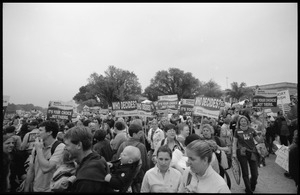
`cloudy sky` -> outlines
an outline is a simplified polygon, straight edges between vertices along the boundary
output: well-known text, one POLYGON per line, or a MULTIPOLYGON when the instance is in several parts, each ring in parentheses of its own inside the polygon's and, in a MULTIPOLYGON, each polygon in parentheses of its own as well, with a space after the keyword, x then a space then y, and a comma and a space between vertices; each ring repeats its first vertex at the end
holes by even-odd
POLYGON ((172 67, 181 69, 185 72, 190 72, 201 81, 207 82, 211 79, 218 83, 222 89, 229 88, 232 82, 244 82, 249 86, 286 82, 297 83, 297 33, 298 24, 297 17, 297 3, 3 3, 3 94, 10 96, 9 103, 20 104, 32 103, 37 106, 47 107, 48 103, 55 100, 70 101, 79 91, 80 87, 87 84, 89 76, 94 72, 104 75, 110 64, 118 68, 134 72, 138 78, 143 90, 147 87, 157 71, 166 70, 172 67))

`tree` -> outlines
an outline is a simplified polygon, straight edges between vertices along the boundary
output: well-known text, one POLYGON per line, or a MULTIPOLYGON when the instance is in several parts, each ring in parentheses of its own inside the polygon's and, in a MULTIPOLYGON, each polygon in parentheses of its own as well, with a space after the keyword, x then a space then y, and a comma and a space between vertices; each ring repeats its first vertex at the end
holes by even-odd
POLYGON ((92 99, 97 101, 97 97, 99 97, 100 101, 99 105, 104 108, 111 106, 113 101, 123 101, 137 99, 141 94, 141 86, 136 75, 132 72, 119 69, 113 66, 109 66, 107 70, 105 71, 105 75, 99 75, 96 73, 92 73, 88 79, 88 85, 84 86, 79 89, 79 93, 76 94, 73 99, 78 102, 82 103, 87 100, 92 99))
POLYGON ((200 86, 201 90, 200 89, 201 93, 198 95, 203 95, 207 97, 209 97, 220 98, 222 95, 223 94, 221 89, 220 85, 219 85, 214 81, 211 79, 206 83, 204 83, 200 86))
POLYGON ((197 93, 198 95, 199 91, 200 82, 198 79, 194 78, 190 72, 185 73, 181 70, 176 68, 170 68, 169 71, 163 70, 156 73, 155 77, 151 79, 151 83, 150 84, 145 90, 144 94, 148 99, 152 101, 156 101, 159 95, 170 95, 177 94, 179 99, 184 98, 188 99, 189 98, 193 98, 197 93))
POLYGON ((232 84, 231 82, 231 89, 226 89, 225 92, 226 94, 235 99, 239 102, 240 101, 245 98, 252 95, 253 91, 253 90, 246 87, 246 83, 242 82, 241 84, 240 82, 240 86, 237 82, 233 82, 232 84))

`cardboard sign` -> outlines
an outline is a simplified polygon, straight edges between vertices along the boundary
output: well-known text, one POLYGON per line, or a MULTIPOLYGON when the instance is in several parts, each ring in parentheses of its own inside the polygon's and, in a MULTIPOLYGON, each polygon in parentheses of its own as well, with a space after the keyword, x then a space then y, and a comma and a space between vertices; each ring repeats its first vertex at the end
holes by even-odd
POLYGON ((289 148, 284 145, 282 145, 275 153, 277 156, 275 162, 276 163, 281 167, 287 171, 289 171, 288 168, 289 152, 289 148))
POLYGON ((52 119, 67 119, 71 121, 72 120, 73 110, 73 105, 71 102, 55 101, 50 101, 48 106, 47 115, 47 120, 52 119))
POLYGON ((283 90, 285 91, 281 91, 277 92, 277 104, 287 104, 291 103, 290 98, 289 91, 287 90, 283 90))

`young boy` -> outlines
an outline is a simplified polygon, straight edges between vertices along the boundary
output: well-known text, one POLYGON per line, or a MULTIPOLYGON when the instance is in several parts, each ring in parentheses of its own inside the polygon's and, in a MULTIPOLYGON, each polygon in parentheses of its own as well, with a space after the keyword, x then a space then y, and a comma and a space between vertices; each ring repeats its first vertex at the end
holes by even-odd
POLYGON ((121 154, 119 159, 115 161, 111 162, 107 162, 109 167, 110 167, 111 173, 107 174, 105 177, 105 181, 107 181, 109 185, 112 189, 117 190, 120 192, 125 192, 128 190, 124 188, 128 188, 129 184, 133 179, 135 170, 141 158, 141 154, 139 149, 137 147, 131 146, 126 146, 121 154))

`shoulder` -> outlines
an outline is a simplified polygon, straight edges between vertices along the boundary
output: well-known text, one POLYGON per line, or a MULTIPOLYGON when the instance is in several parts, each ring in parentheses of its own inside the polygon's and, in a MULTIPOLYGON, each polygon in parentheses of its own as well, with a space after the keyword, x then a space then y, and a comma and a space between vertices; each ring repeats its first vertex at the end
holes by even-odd
POLYGON ((182 175, 180 171, 172 167, 168 168, 170 169, 170 172, 180 178, 182 175))

